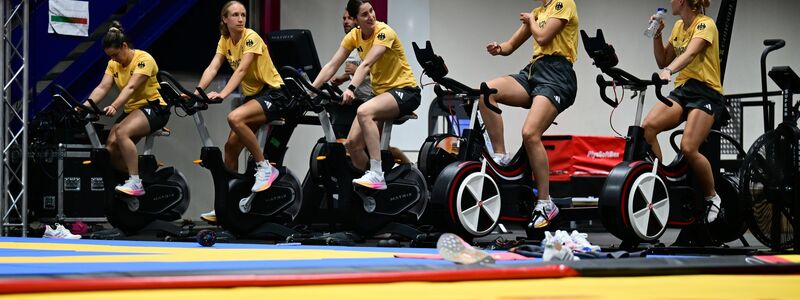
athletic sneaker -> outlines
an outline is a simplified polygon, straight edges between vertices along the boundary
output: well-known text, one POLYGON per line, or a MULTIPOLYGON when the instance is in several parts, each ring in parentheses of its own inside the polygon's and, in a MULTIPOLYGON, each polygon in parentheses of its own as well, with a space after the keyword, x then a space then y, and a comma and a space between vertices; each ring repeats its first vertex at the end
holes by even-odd
POLYGON ((710 206, 708 210, 707 219, 707 223, 711 223, 717 219, 720 209, 721 200, 720 195, 716 194, 712 197, 707 197, 706 200, 709 204, 710 206))
POLYGON ((268 189, 277 178, 279 174, 279 170, 268 163, 266 167, 262 166, 257 166, 255 176, 256 180, 255 183, 251 189, 252 192, 260 192, 268 189))
POLYGON ((542 257, 543 261, 570 261, 579 260, 579 258, 574 256, 572 250, 568 247, 564 245, 563 241, 558 237, 562 236, 558 234, 547 239, 548 234, 546 231, 546 236, 547 242, 543 244, 544 250, 542 257))
POLYGON ((53 225, 55 225, 55 229, 52 229, 50 225, 45 225, 45 232, 43 236, 45 238, 68 239, 81 239, 81 235, 77 235, 73 234, 67 229, 62 225, 57 223, 53 225))
POLYGON ((588 234, 578 232, 577 230, 573 230, 569 236, 573 243, 579 246, 574 250, 579 250, 585 252, 600 252, 601 248, 597 245, 593 245, 587 240, 588 234))
POLYGON ((493 159, 497 164, 505 166, 509 164, 512 158, 510 154, 508 153, 494 153, 492 156, 493 159))
POLYGON ((213 210, 206 213, 201 214, 200 217, 203 220, 210 223, 215 223, 217 220, 215 210, 213 210))
POLYGON ((496 262, 488 253, 474 248, 467 243, 457 235, 450 233, 444 233, 439 238, 437 242, 437 249, 440 255, 446 260, 460 264, 492 264, 496 262))
POLYGON ((141 180, 137 180, 127 179, 123 185, 119 185, 115 187, 115 190, 122 193, 132 196, 136 197, 144 195, 145 193, 141 180))
POLYGON ((351 181, 355 184, 369 188, 379 190, 385 190, 387 187, 384 176, 381 171, 380 173, 369 170, 360 178, 351 181))
POLYGON ((559 210, 552 200, 548 201, 539 200, 536 205, 534 209, 532 219, 528 226, 529 227, 538 228, 542 228, 548 226, 555 217, 558 214, 559 210))

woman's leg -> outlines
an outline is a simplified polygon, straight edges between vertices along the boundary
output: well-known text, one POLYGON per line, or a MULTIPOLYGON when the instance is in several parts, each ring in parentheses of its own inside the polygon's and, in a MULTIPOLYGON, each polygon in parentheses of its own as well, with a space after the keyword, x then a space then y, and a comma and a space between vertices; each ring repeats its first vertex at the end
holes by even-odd
POLYGON ((542 135, 550 126, 558 114, 558 111, 554 104, 546 97, 541 95, 535 97, 523 125, 522 133, 524 148, 528 157, 531 169, 535 179, 538 191, 538 200, 534 210, 534 214, 531 222, 533 227, 540 228, 547 226, 552 219, 558 214, 558 209, 551 200, 549 193, 549 164, 546 151, 542 142, 542 135))
POLYGON ((141 196, 145 192, 139 176, 138 163, 138 153, 136 145, 140 138, 150 133, 150 127, 147 118, 141 110, 135 110, 128 115, 119 125, 114 132, 116 149, 124 162, 131 178, 122 185, 116 186, 116 190, 132 196, 141 196))
POLYGON ((642 127, 644 128, 644 135, 646 142, 650 145, 651 149, 658 159, 663 163, 663 157, 657 137, 658 133, 677 127, 682 121, 683 109, 676 101, 672 100, 673 104, 670 108, 661 102, 657 102, 648 114, 642 123, 642 127))
MULTIPOLYGON (((527 108, 531 102, 531 98, 522 86, 515 79, 510 76, 503 76, 488 81, 487 84, 490 88, 498 89, 498 93, 490 96, 489 101, 496 106, 499 102, 510 106, 523 107, 527 108)), ((480 108, 480 112, 492 145, 494 153, 503 154, 507 152, 505 148, 504 139, 504 126, 502 116, 492 111, 481 102, 480 108)), ((485 101, 482 95, 480 101, 485 101)))
POLYGON ((398 117, 400 112, 398 103, 392 94, 388 93, 384 93, 373 98, 360 106, 357 111, 357 120, 360 129, 363 142, 367 149, 370 160, 369 163, 369 170, 360 178, 353 180, 353 183, 359 185, 374 189, 386 189, 386 184, 381 165, 380 132, 379 128, 383 121, 389 121, 398 117))
MULTIPOLYGON (((227 119, 231 129, 243 146, 248 149, 256 162, 260 162, 265 160, 262 149, 252 128, 266 123, 267 119, 261 105, 257 100, 248 101, 235 109, 228 115, 227 119)), ((238 151, 235 156, 238 160, 238 151)))
POLYGON ((711 203, 706 219, 709 223, 714 221, 717 217, 721 200, 715 190, 715 186, 713 172, 710 163, 706 157, 699 152, 699 148, 708 135, 715 120, 713 116, 700 109, 693 109, 689 111, 686 124, 681 142, 681 151, 695 175, 702 190, 705 200, 711 203))
POLYGON ((111 161, 111 164, 114 169, 118 170, 127 174, 128 170, 124 160, 123 159, 118 148, 118 139, 116 136, 116 131, 119 127, 119 123, 115 123, 112 127, 109 132, 108 138, 106 142, 106 148, 109 153, 109 157, 111 161))
POLYGON ((352 124, 347 139, 344 144, 346 149, 350 156, 352 165, 359 170, 366 170, 368 167, 369 157, 366 152, 366 148, 360 126, 356 119, 352 124))
POLYGON ((143 137, 150 133, 150 127, 147 118, 141 110, 134 110, 121 122, 115 131, 116 143, 120 155, 124 161, 130 175, 139 175, 138 164, 138 152, 135 144, 143 137))
POLYGON ((699 153, 699 148, 708 135, 714 122, 713 116, 699 109, 693 109, 689 111, 686 124, 680 146, 682 153, 700 182, 699 183, 703 190, 704 196, 712 196, 716 194, 714 187, 714 179, 710 164, 706 157, 699 153))
POLYGON ((536 96, 524 122, 522 132, 523 141, 537 186, 539 194, 539 199, 550 199, 549 192, 549 163, 547 158, 547 154, 542 142, 542 135, 550 126, 558 114, 558 110, 550 101, 546 96, 536 96))
POLYGON ((362 104, 358 109, 356 118, 361 129, 364 142, 370 159, 376 160, 380 160, 380 132, 378 126, 378 122, 388 120, 392 120, 398 117, 400 111, 398 104, 394 96, 388 93, 383 93, 362 104))

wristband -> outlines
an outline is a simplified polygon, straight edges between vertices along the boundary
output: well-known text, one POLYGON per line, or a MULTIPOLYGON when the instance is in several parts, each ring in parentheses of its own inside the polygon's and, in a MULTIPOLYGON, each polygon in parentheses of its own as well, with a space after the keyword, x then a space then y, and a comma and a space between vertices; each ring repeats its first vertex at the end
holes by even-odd
POLYGON ((348 86, 348 90, 353 91, 351 92, 355 92, 357 87, 355 85, 351 84, 348 86))

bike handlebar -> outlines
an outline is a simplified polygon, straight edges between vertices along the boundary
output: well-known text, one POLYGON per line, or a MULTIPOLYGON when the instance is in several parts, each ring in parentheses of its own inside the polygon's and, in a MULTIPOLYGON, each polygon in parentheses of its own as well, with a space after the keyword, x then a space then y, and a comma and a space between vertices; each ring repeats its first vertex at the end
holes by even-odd
POLYGON ((644 80, 634 76, 626 71, 613 67, 602 70, 613 79, 609 81, 605 80, 602 74, 598 74, 596 81, 600 89, 600 96, 603 101, 610 106, 616 108, 619 103, 608 97, 606 93, 606 88, 610 86, 622 85, 623 86, 632 86, 636 88, 636 90, 643 91, 650 85, 654 86, 657 99, 669 107, 673 106, 673 103, 663 96, 661 89, 664 85, 668 84, 669 80, 662 80, 658 73, 653 73, 650 80, 644 80))
POLYGON ((92 121, 96 121, 102 113, 96 103, 90 99, 88 99, 84 102, 89 102, 89 107, 82 103, 80 103, 62 86, 58 84, 53 84, 51 88, 51 93, 53 96, 57 95, 61 95, 65 100, 71 104, 73 108, 80 108, 93 116, 89 119, 92 121))

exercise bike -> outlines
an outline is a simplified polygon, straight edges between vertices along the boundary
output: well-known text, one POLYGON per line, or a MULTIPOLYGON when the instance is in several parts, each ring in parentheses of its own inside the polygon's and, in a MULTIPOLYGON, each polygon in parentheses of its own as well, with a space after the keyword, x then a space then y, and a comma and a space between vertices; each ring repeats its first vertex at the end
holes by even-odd
POLYGON ((250 158, 244 173, 240 173, 230 170, 225 166, 220 148, 215 145, 210 137, 202 112, 208 109, 210 104, 221 103, 210 100, 202 89, 197 89, 198 95, 184 88, 175 78, 165 71, 159 71, 157 76, 161 86, 161 95, 171 104, 179 108, 188 116, 192 117, 202 143, 200 159, 195 162, 211 172, 214 182, 214 205, 218 224, 235 235, 257 238, 285 237, 298 232, 288 226, 303 210, 303 197, 300 182, 289 169, 283 165, 283 159, 287 149, 288 140, 297 125, 297 121, 304 111, 294 97, 285 91, 286 103, 273 103, 273 105, 286 105, 286 113, 283 119, 273 120, 261 126, 256 136, 265 154, 280 172, 279 176, 268 190, 254 194, 250 189, 254 182, 255 164, 250 158), (188 101, 182 98, 181 94, 189 96, 188 101))
MULTIPOLYGON (((92 147, 89 164, 103 173, 103 183, 93 182, 92 185, 98 184, 104 186, 105 194, 105 202, 104 209, 108 222, 115 228, 121 230, 124 234, 131 235, 147 229, 157 230, 175 236, 187 236, 190 232, 186 228, 169 223, 180 218, 189 206, 190 196, 184 175, 174 167, 164 167, 159 169, 159 164, 152 152, 155 136, 169 136, 171 132, 164 130, 159 130, 146 137, 144 153, 138 157, 140 175, 145 191, 145 195, 136 197, 114 191, 115 187, 126 179, 128 175, 117 171, 111 166, 111 159, 108 151, 101 142, 93 122, 99 120, 102 112, 93 101, 88 101, 90 107, 80 103, 65 89, 58 85, 53 85, 52 92, 54 101, 63 101, 74 109, 69 113, 77 113, 74 108, 79 108, 86 132, 92 147)), ((108 233, 107 237, 112 238, 116 237, 114 233, 108 233)), ((98 234, 97 238, 105 238, 105 234, 98 234)))
POLYGON ((800 162, 800 130, 797 125, 797 121, 800 116, 800 102, 793 103, 793 94, 800 93, 800 77, 788 66, 773 67, 769 72, 769 76, 781 89, 783 97, 783 120, 776 128, 772 129, 773 122, 768 116, 768 104, 766 82, 766 57, 768 53, 786 46, 784 40, 765 40, 763 45, 768 46, 764 51, 761 58, 761 72, 765 133, 756 140, 749 150, 740 170, 741 199, 746 203, 748 210, 747 221, 754 236, 763 244, 775 251, 781 251, 793 248, 795 253, 800 253, 800 237, 797 229, 800 225, 800 162))
MULTIPOLYGON (((305 89, 317 95, 313 98, 309 96, 305 100, 318 117, 324 136, 313 148, 309 176, 311 183, 324 189, 327 209, 326 214, 333 215, 338 222, 364 236, 370 236, 379 233, 396 233, 413 239, 418 232, 406 224, 416 223, 422 216, 426 209, 430 196, 424 177, 412 164, 403 164, 395 165, 395 161, 388 149, 393 125, 401 124, 410 119, 416 119, 416 114, 401 116, 392 122, 388 121, 384 123, 381 136, 381 159, 387 185, 386 190, 375 190, 363 187, 354 187, 352 180, 359 177, 362 172, 355 169, 350 162, 343 144, 336 139, 327 110, 330 105, 338 105, 341 98, 332 87, 326 85, 325 91, 316 88, 295 69, 291 67, 283 67, 279 70, 283 76, 301 84, 305 89)), ((324 203, 317 203, 317 208, 324 203)))
MULTIPOLYGON (((485 145, 482 126, 477 117, 480 96, 488 97, 498 91, 482 83, 479 90, 471 88, 451 78, 446 77, 448 70, 442 58, 434 53, 429 40, 424 49, 413 43, 415 54, 426 74, 437 83, 436 91, 437 97, 454 96, 466 107, 470 115, 470 129, 465 129, 462 136, 441 135, 428 138, 422 148, 420 155, 420 161, 426 171, 426 176, 433 181, 431 204, 431 216, 445 229, 456 233, 465 238, 484 236, 492 232, 501 221, 506 221, 527 224, 530 220, 536 197, 533 191, 534 183, 526 151, 521 147, 508 165, 498 165, 492 158, 485 145)), ((486 106, 496 113, 501 114, 501 110, 487 101, 486 106)))
MULTIPOLYGON (((640 126, 646 89, 650 86, 654 87, 658 99, 667 106, 673 106, 672 102, 661 94, 661 87, 669 82, 659 78, 658 74, 653 74, 651 80, 640 79, 617 67, 618 60, 614 48, 606 43, 601 30, 597 31, 597 37, 590 37, 582 29, 581 34, 585 48, 594 63, 602 72, 611 77, 609 82, 600 74, 596 80, 600 90, 601 99, 610 106, 617 107, 619 102, 606 96, 606 87, 622 87, 633 92, 633 97, 638 97, 634 125, 629 127, 627 136, 623 161, 610 171, 599 198, 599 207, 601 219, 606 229, 624 242, 621 247, 635 247, 640 242, 655 243, 668 226, 684 227, 676 245, 699 246, 717 245, 740 238, 746 230, 743 205, 738 199, 738 180, 734 174, 721 172, 713 166, 716 190, 722 200, 718 218, 710 224, 705 224, 705 218, 709 205, 703 199, 694 182, 694 177, 682 155, 678 155, 670 165, 663 165, 653 155, 644 138, 644 129, 640 126)), ((727 140, 743 153, 741 145, 729 136, 712 129, 709 139, 722 137, 727 140)), ((718 139, 715 146, 703 145, 700 150, 708 157, 719 152, 718 139)), ((679 130, 671 134, 670 143, 675 152, 681 153, 675 138, 683 132, 679 130)))

